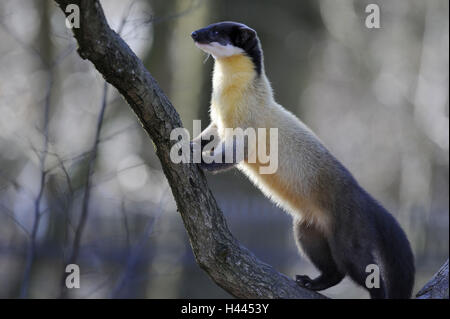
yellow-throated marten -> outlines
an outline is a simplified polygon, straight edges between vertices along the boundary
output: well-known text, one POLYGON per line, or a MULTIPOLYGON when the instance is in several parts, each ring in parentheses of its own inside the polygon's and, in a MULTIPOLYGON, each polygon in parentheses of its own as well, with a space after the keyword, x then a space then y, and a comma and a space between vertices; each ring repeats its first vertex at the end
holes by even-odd
MULTIPOLYGON (((202 162, 201 167, 209 171, 218 171, 237 165, 265 195, 291 214, 294 220, 294 232, 298 246, 322 273, 314 280, 306 276, 296 276, 298 284, 309 289, 322 290, 338 284, 347 274, 357 283, 368 290, 372 298, 410 298, 414 281, 414 259, 407 237, 391 214, 387 211, 361 187, 345 167, 327 150, 313 132, 295 116, 274 101, 272 90, 264 71, 262 50, 256 32, 244 24, 232 22, 220 22, 195 31, 191 35, 197 46, 214 57, 213 90, 210 110, 211 124, 192 143, 204 147, 203 138, 216 133, 221 143, 213 149, 214 156, 226 151, 225 145, 232 145, 236 148, 236 140, 226 133, 226 128, 278 128, 278 168, 274 174, 260 174, 258 161, 251 163, 246 159, 232 163, 202 162), (378 265, 381 277, 379 287, 368 288, 365 283, 368 275, 366 267, 372 264, 378 265)), ((245 150, 249 153, 255 152, 256 145, 246 143, 245 150)))

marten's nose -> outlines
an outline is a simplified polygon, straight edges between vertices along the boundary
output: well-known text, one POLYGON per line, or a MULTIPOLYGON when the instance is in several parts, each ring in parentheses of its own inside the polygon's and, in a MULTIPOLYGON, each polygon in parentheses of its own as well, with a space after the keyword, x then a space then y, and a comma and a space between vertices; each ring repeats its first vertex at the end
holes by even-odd
POLYGON ((194 41, 197 41, 199 37, 199 33, 197 31, 193 31, 191 34, 191 38, 192 37, 194 41))

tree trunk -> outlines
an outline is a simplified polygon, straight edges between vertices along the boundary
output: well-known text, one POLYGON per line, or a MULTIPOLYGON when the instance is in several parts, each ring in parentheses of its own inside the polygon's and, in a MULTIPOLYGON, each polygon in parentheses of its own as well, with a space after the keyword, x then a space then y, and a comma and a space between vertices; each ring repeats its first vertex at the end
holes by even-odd
POLYGON ((235 297, 244 298, 325 298, 321 294, 299 287, 295 281, 276 271, 270 266, 260 261, 233 237, 211 191, 208 187, 203 173, 196 164, 174 164, 169 157, 170 149, 174 142, 170 140, 170 132, 174 129, 182 126, 179 115, 141 62, 117 33, 110 29, 98 0, 55 0, 64 12, 67 5, 76 4, 80 9, 80 28, 74 28, 73 32, 79 46, 78 53, 84 59, 91 61, 107 82, 113 85, 124 97, 153 141, 164 172, 167 178, 189 237, 192 248, 197 262, 218 285, 235 297))

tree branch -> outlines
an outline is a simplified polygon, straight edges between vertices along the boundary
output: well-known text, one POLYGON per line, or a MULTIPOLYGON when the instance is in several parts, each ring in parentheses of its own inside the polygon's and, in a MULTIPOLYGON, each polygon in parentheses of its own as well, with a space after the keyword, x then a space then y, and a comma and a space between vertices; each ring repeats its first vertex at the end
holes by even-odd
POLYGON ((145 130, 153 141, 164 172, 167 178, 189 237, 192 248, 197 262, 218 285, 235 297, 246 298, 325 298, 320 294, 300 287, 291 279, 258 260, 252 253, 241 245, 231 234, 221 211, 207 185, 205 177, 196 164, 175 164, 170 160, 169 152, 173 142, 169 139, 171 130, 182 126, 180 118, 176 111, 143 64, 116 32, 110 29, 98 0, 55 0, 60 6, 63 12, 68 4, 77 4, 80 9, 80 28, 72 30, 79 46, 78 53, 84 59, 88 59, 104 77, 106 81, 113 85, 124 97, 137 116, 145 130))
POLYGON ((417 294, 416 297, 418 299, 449 299, 449 260, 447 260, 437 273, 433 277, 417 294))
MULTIPOLYGON (((32 268, 36 254, 36 248, 37 244, 36 242, 41 220, 41 205, 44 195, 47 174, 45 167, 48 154, 49 144, 49 120, 51 103, 51 99, 54 77, 53 70, 50 66, 47 70, 48 76, 47 88, 44 105, 43 130, 43 149, 41 153, 38 152, 40 168, 40 180, 38 193, 34 201, 34 218, 31 232, 29 240, 25 263, 25 266, 20 293, 20 298, 26 298, 28 295, 32 268)), ((42 61, 44 61, 44 57, 40 56, 42 61)))

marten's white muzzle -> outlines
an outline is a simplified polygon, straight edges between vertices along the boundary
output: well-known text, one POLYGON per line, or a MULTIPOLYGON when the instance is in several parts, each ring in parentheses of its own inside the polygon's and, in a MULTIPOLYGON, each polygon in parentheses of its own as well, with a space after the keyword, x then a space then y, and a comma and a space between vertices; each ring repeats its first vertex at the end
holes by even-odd
POLYGON ((205 52, 212 55, 215 59, 220 58, 222 58, 244 53, 244 50, 238 47, 234 46, 230 44, 223 45, 217 42, 204 43, 200 43, 196 41, 195 44, 196 46, 205 52))

